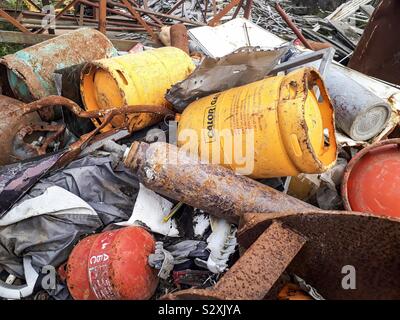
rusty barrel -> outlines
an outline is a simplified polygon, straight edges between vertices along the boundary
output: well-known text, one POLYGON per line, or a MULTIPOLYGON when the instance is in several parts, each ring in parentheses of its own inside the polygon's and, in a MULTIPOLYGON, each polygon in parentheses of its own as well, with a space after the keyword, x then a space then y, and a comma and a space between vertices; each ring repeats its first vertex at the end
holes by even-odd
POLYGON ((116 230, 103 232, 86 238, 79 242, 70 255, 67 264, 67 286, 74 300, 141 300, 150 299, 154 294, 158 284, 157 272, 148 265, 148 256, 155 250, 155 242, 151 234, 141 227, 128 227, 116 230))
POLYGON ((134 142, 125 157, 124 164, 138 176, 139 181, 148 188, 165 196, 178 200, 216 216, 227 220, 233 223, 238 223, 242 214, 248 212, 268 213, 272 212, 306 210, 317 210, 313 206, 287 195, 245 176, 236 175, 233 171, 221 165, 203 163, 199 160, 189 156, 184 150, 170 144, 159 142, 151 144, 134 142))
POLYGON ((86 28, 82 28, 29 47, 19 51, 15 54, 7 55, 0 60, 0 63, 3 67, 3 78, 6 71, 8 83, 16 98, 25 102, 30 102, 51 95, 56 95, 57 92, 54 80, 54 71, 74 65, 99 59, 112 57, 118 54, 108 38, 97 30, 86 28))
POLYGON ((389 139, 374 144, 365 148, 356 154, 349 163, 345 172, 342 187, 342 195, 346 209, 356 211, 366 212, 374 214, 400 218, 400 208, 398 203, 400 195, 400 139, 389 139))

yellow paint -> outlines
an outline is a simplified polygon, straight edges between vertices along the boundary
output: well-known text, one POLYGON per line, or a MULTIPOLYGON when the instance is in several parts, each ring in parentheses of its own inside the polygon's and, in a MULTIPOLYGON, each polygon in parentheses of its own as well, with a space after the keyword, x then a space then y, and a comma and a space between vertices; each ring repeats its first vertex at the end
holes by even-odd
MULTIPOLYGON (((321 173, 334 165, 337 155, 333 107, 318 72, 310 68, 304 68, 295 71, 285 76, 270 77, 262 80, 206 97, 200 99, 190 104, 184 111, 180 117, 178 131, 178 144, 182 147, 189 150, 189 136, 193 136, 190 130, 194 130, 198 139, 194 146, 201 158, 211 162, 217 162, 236 170, 244 166, 243 161, 230 155, 254 145, 254 170, 250 173, 244 173, 254 178, 265 178, 283 176, 295 176, 301 173, 321 173), (236 129, 244 135, 237 144, 224 138, 218 139, 218 133, 223 134, 225 128, 232 136, 236 129), (314 90, 314 86, 318 87, 324 100, 318 104, 314 90), (217 161, 212 156, 212 148, 222 150, 221 155, 217 161), (324 143, 324 129, 329 135, 329 140, 324 143), (251 138, 251 129, 255 137, 246 142, 246 137, 251 138)), ((250 160, 251 155, 247 153, 245 157, 250 160)))
MULTIPOLYGON (((162 48, 106 59, 95 61, 86 66, 82 73, 81 86, 81 93, 85 108, 89 111, 127 105, 157 105, 170 106, 164 97, 169 88, 176 83, 183 80, 194 70, 195 66, 189 56, 180 49, 172 47, 164 47, 162 48)), ((142 113, 129 115, 129 129, 134 132, 160 121, 160 116, 142 113)), ((111 123, 116 127, 120 126, 124 120, 124 116, 116 116, 111 123)), ((99 124, 94 120, 95 125, 99 124)))

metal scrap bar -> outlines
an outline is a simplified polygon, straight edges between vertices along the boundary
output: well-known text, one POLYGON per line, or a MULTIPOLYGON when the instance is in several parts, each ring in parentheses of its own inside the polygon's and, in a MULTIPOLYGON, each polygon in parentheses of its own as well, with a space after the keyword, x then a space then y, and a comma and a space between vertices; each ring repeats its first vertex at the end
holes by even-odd
POLYGON ((253 0, 246 0, 246 2, 244 16, 246 19, 250 19, 251 17, 251 9, 252 11, 253 0))
MULTIPOLYGON (((161 22, 156 16, 155 16, 151 14, 144 14, 146 15, 151 19, 159 26, 163 26, 162 20, 161 22)), ((135 0, 129 0, 135 7, 135 9, 139 8, 140 7, 135 0)), ((146 6, 145 7, 144 5, 145 9, 147 9, 146 6)))
MULTIPOLYGON (((9 43, 22 44, 33 45, 56 37, 56 35, 42 34, 30 34, 14 31, 0 31, 0 43, 9 43)), ((137 44, 137 41, 128 40, 110 39, 110 40, 117 49, 121 51, 127 51, 137 44)))
POLYGON ((229 4, 224 7, 221 11, 208 22, 208 26, 214 26, 218 24, 222 17, 223 17, 232 9, 237 5, 239 4, 240 0, 232 0, 229 4))
POLYGON ((180 291, 165 296, 161 299, 203 299, 207 298, 211 299, 232 300, 260 300, 264 298, 289 265, 294 258, 306 243, 306 238, 296 232, 284 227, 281 223, 273 222, 261 235, 232 267, 217 283, 212 289, 191 289, 180 291))
MULTIPOLYGON (((175 16, 161 13, 157 12, 153 12, 153 11, 140 8, 136 8, 137 13, 138 12, 150 14, 157 16, 179 21, 193 25, 199 26, 203 26, 206 24, 198 22, 175 16)), ((112 1, 109 1, 109 3, 115 6, 121 7, 125 7, 120 3, 112 1)))
POLYGON ((7 13, 4 10, 0 9, 0 17, 2 17, 5 19, 21 31, 25 33, 32 33, 18 21, 7 13))
MULTIPOLYGON (((114 21, 118 18, 114 17, 110 17, 109 16, 107 24, 111 24, 123 26, 132 26, 132 23, 124 21, 114 21)), ((124 13, 120 11, 112 9, 107 7, 107 11, 123 17, 128 17, 126 18, 132 19, 132 15, 127 13, 124 13)), ((93 7, 93 8, 97 8, 100 6, 99 5, 90 1, 84 0, 80 0, 79 2, 83 4, 86 4, 93 7)), ((93 19, 89 20, 88 18, 85 18, 84 21, 89 21, 96 22, 99 20, 93 19)), ((146 22, 150 25, 158 27, 161 25, 157 24, 157 25, 151 22, 146 22)), ((120 6, 123 7, 123 5, 120 6)), ((68 17, 63 17, 66 18, 68 17)))
POLYGON ((324 58, 326 61, 320 70, 320 71, 325 72, 327 66, 329 62, 330 57, 334 54, 335 50, 332 48, 327 48, 329 49, 325 49, 307 54, 298 57, 278 65, 268 74, 270 75, 274 75, 280 72, 297 67, 301 66, 308 63, 319 60, 324 58))
POLYGON ((138 12, 133 7, 129 2, 128 0, 121 0, 123 4, 124 4, 126 8, 138 22, 142 25, 152 38, 154 41, 158 41, 158 38, 154 31, 150 27, 142 18, 138 12))
POLYGON ((99 31, 103 33, 104 34, 106 34, 107 22, 107 0, 100 0, 99 7, 99 31))
POLYGON ((298 37, 305 47, 311 50, 313 49, 307 40, 291 19, 286 13, 283 9, 279 4, 280 3, 276 2, 275 7, 275 8, 281 17, 287 24, 290 28, 296 35, 298 37))

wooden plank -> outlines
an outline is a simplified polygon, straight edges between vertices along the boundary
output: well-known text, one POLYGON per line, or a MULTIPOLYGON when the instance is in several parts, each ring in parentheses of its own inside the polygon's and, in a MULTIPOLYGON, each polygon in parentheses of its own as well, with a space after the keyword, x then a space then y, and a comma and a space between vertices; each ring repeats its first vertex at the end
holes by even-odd
MULTIPOLYGON (((56 35, 42 34, 29 34, 20 32, 10 31, 0 31, 0 43, 9 43, 20 44, 33 45, 56 37, 56 35)), ((127 51, 129 50, 138 43, 137 41, 127 40, 113 39, 109 39, 113 44, 117 50, 123 51, 127 51)))

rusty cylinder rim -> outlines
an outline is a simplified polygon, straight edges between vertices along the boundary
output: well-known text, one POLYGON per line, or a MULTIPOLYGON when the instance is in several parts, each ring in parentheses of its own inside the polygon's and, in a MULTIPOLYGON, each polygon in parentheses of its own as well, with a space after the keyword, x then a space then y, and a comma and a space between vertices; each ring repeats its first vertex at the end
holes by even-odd
POLYGON ((344 174, 341 189, 342 199, 346 210, 353 211, 351 207, 348 195, 348 181, 354 167, 364 156, 370 152, 383 146, 390 145, 396 145, 400 146, 400 138, 396 138, 394 139, 388 139, 380 141, 368 146, 361 150, 351 159, 346 168, 344 174))

